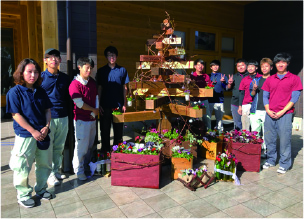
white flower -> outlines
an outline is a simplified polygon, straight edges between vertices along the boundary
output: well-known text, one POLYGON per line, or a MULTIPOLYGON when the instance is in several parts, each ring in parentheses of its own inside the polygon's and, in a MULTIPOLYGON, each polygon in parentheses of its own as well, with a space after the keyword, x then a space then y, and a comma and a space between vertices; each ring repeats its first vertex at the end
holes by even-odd
POLYGON ((197 104, 196 100, 194 103, 195 104, 197 104))
POLYGON ((154 97, 154 95, 151 95, 151 97, 154 97))

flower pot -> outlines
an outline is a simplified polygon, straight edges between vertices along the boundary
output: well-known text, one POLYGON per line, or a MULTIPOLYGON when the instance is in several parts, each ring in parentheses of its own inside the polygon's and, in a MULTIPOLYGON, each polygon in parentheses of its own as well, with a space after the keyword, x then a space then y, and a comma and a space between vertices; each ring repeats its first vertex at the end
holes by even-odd
POLYGON ((127 106, 130 107, 132 106, 132 101, 128 100, 127 102, 127 106))
POLYGON ((244 143, 236 142, 229 141, 228 146, 228 151, 234 154, 238 162, 237 165, 237 170, 240 171, 246 171, 259 172, 260 170, 261 150, 261 144, 244 143))
POLYGON ((116 186, 124 186, 135 187, 148 188, 152 188, 159 189, 161 166, 160 159, 160 155, 150 155, 134 154, 112 153, 111 156, 111 185, 116 186))
POLYGON ((197 142, 193 142, 191 148, 190 145, 190 141, 184 141, 181 146, 185 148, 186 149, 190 149, 190 151, 193 156, 193 163, 197 163, 197 142))
POLYGON ((184 158, 176 158, 172 157, 171 160, 171 177, 172 179, 176 179, 178 178, 178 174, 181 173, 181 170, 187 169, 191 168, 192 170, 193 166, 193 159, 190 159, 190 162, 188 159, 184 158))
POLYGON ((185 94, 185 101, 190 101, 190 95, 189 94, 185 94))
POLYGON ((214 143, 216 142, 203 141, 201 149, 201 154, 202 158, 205 158, 210 160, 214 160, 216 159, 216 155, 220 152, 222 153, 223 149, 222 148, 222 142, 214 143))

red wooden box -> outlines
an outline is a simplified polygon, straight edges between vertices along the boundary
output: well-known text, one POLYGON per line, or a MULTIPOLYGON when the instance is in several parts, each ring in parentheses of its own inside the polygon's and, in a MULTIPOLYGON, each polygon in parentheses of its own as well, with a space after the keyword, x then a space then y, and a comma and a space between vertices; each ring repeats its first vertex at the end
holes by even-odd
POLYGON ((229 141, 228 146, 228 151, 234 153, 238 162, 237 166, 237 170, 240 171, 244 171, 259 172, 260 170, 261 150, 261 144, 242 143, 229 141))
POLYGON ((111 185, 116 186, 140 187, 145 188, 152 188, 159 189, 161 168, 160 161, 160 155, 149 155, 131 154, 115 153, 111 153, 111 185))

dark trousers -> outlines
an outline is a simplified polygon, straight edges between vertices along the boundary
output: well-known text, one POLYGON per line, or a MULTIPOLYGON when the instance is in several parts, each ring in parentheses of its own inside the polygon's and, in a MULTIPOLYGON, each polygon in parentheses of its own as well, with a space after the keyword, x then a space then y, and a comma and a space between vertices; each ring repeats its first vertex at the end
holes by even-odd
POLYGON ((110 108, 103 108, 104 112, 102 116, 100 116, 100 127, 102 144, 101 151, 103 153, 110 152, 112 148, 113 145, 110 145, 110 138, 111 124, 113 124, 114 140, 114 145, 118 145, 117 144, 122 142, 123 140, 123 123, 114 123, 113 120, 112 109, 110 108))

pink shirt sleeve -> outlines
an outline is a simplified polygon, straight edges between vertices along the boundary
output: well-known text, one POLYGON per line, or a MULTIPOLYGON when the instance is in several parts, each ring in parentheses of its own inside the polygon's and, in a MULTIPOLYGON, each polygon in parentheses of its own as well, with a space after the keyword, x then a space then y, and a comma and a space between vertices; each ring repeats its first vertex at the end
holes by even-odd
POLYGON ((299 91, 303 90, 303 87, 300 77, 295 75, 294 79, 293 88, 292 86, 292 91, 299 91))
POLYGON ((82 96, 81 92, 78 87, 77 85, 77 81, 75 80, 73 81, 72 82, 69 87, 69 93, 71 97, 71 99, 80 98, 82 98, 82 96))

